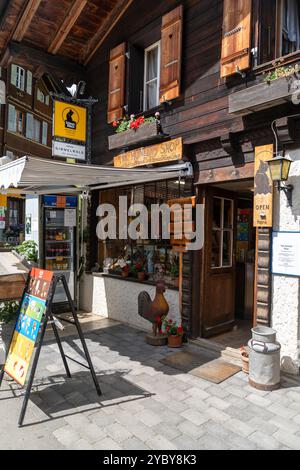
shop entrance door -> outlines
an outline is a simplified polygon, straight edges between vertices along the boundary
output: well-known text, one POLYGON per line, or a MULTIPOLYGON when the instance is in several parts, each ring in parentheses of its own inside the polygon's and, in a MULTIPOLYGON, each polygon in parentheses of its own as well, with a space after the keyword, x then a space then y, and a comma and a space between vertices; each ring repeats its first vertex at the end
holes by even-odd
POLYGON ((204 253, 203 276, 203 280, 204 284, 202 290, 203 294, 202 313, 202 337, 209 337, 230 329, 233 327, 235 320, 235 275, 236 267, 234 242, 235 224, 236 200, 233 193, 215 188, 208 188, 206 192, 205 203, 205 208, 206 214, 205 219, 206 223, 204 253))

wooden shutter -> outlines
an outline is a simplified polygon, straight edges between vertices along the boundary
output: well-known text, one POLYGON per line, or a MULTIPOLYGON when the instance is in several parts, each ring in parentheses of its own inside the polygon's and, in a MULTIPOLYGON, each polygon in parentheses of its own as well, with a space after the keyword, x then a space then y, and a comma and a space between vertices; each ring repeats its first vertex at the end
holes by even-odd
POLYGON ((123 117, 123 112, 125 89, 125 62, 126 44, 122 43, 110 51, 109 76, 108 104, 108 111, 107 118, 108 124, 123 117))
POLYGON ((221 64, 221 77, 229 76, 233 74, 238 70, 242 71, 250 67, 251 32, 252 0, 224 0, 223 27, 222 49, 221 64))
POLYGON ((181 72, 182 40, 182 29, 183 7, 181 5, 162 17, 161 43, 161 55, 160 78, 160 102, 162 103, 177 98, 180 94, 181 72))
POLYGON ((16 132, 16 110, 14 106, 10 104, 8 106, 8 130, 12 132, 16 132))
POLYGON ((17 86, 17 66, 14 64, 12 64, 11 67, 11 84, 15 86, 17 86))
POLYGON ((28 113, 26 115, 26 137, 29 139, 33 139, 34 133, 34 119, 32 114, 28 113))
POLYGON ((48 141, 48 123, 44 121, 43 120, 42 129, 42 143, 43 145, 47 145, 48 141))
POLYGON ((28 70, 27 73, 26 90, 27 94, 31 95, 32 93, 32 72, 28 70))

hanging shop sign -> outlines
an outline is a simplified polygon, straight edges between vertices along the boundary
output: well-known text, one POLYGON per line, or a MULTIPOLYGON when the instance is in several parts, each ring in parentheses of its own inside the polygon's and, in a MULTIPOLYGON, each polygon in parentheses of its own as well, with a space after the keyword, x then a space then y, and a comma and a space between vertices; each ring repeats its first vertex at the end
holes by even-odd
POLYGON ((87 109, 83 107, 60 101, 54 101, 54 136, 84 142, 86 141, 86 131, 87 113, 87 109))
POLYGON ((23 386, 25 382, 36 342, 37 340, 41 322, 46 310, 46 304, 53 276, 53 272, 33 268, 30 274, 30 278, 24 293, 20 309, 8 355, 6 361, 4 370, 18 383, 23 386))
POLYGON ((114 158, 114 166, 120 168, 132 168, 151 164, 162 163, 166 163, 171 161, 175 161, 182 160, 183 156, 183 147, 182 138, 177 138, 169 141, 158 144, 145 147, 138 148, 119 155, 114 158))
POLYGON ((58 156, 66 158, 72 158, 78 160, 86 160, 87 124, 87 108, 62 101, 55 100, 54 103, 53 128, 53 133, 52 152, 54 156, 58 156))
POLYGON ((272 227, 273 221, 273 185, 267 160, 271 159, 273 155, 273 144, 255 147, 255 159, 254 182, 254 203, 253 226, 256 227, 272 227))
POLYGON ((293 276, 300 277, 300 252, 299 248, 300 244, 300 232, 273 232, 272 237, 272 274, 280 274, 286 276, 293 276))
POLYGON ((64 157, 68 159, 70 158, 83 161, 86 159, 86 147, 83 145, 72 144, 70 143, 57 141, 53 140, 52 145, 52 154, 56 156, 64 157))

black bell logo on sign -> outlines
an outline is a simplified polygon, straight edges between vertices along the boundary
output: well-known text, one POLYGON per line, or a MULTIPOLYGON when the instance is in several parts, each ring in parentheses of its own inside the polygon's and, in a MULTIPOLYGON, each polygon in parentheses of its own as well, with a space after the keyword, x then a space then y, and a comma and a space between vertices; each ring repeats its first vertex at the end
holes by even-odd
POLYGON ((65 127, 66 129, 75 130, 77 129, 77 126, 79 122, 79 116, 78 112, 73 108, 69 107, 63 111, 63 118, 65 123, 65 127))

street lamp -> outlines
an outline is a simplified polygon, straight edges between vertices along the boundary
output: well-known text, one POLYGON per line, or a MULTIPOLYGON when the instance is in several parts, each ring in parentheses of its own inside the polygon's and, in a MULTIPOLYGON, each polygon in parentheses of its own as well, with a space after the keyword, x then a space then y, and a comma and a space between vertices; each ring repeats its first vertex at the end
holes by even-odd
POLYGON ((275 183, 278 190, 279 191, 283 190, 285 192, 288 202, 289 206, 292 206, 292 193, 294 186, 290 184, 286 184, 285 181, 287 181, 289 176, 290 167, 293 160, 288 156, 284 156, 280 154, 270 160, 267 161, 269 166, 271 178, 274 183, 275 183))

